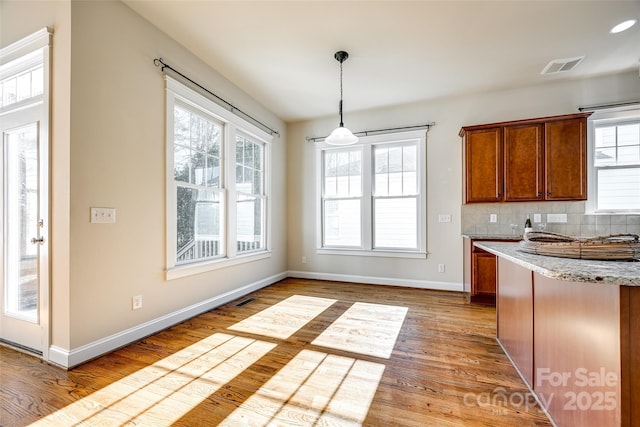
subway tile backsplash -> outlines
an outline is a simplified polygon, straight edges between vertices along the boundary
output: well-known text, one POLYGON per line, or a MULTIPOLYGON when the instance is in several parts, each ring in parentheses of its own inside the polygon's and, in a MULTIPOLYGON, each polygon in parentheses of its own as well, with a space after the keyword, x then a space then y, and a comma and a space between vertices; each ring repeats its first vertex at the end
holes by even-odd
POLYGON ((585 202, 547 202, 533 203, 503 203, 469 204, 462 206, 462 233, 478 235, 501 235, 522 234, 526 217, 530 216, 534 230, 540 229, 539 224, 546 224, 544 230, 573 236, 588 237, 604 235, 629 233, 640 235, 640 215, 608 215, 604 214, 590 215, 585 214, 585 202), (547 214, 567 214, 567 223, 547 223, 547 214), (497 214, 498 223, 490 223, 490 214, 497 214), (534 214, 541 214, 541 223, 534 222, 534 214), (512 224, 517 226, 514 231, 512 224))

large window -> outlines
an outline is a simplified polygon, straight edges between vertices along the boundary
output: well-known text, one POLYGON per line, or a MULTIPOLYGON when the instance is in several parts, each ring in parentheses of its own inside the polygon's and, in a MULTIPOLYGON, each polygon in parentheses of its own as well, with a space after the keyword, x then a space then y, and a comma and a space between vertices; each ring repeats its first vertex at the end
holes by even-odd
POLYGON ((210 100, 167 77, 167 229, 167 275, 170 279, 268 256, 268 182, 269 136, 210 100))
POLYGON ((360 138, 360 142, 353 146, 337 148, 321 145, 318 152, 319 188, 319 214, 318 239, 321 253, 334 253, 395 256, 424 256, 426 252, 426 194, 425 132, 404 133, 360 138))
POLYGON ((593 120, 593 164, 595 193, 593 197, 595 201, 595 210, 602 212, 640 212, 640 116, 608 119, 593 120))

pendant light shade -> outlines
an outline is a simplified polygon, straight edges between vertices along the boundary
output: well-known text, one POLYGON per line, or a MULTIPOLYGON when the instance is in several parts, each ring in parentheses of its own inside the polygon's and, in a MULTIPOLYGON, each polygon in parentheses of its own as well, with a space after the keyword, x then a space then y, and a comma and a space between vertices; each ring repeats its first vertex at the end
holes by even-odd
POLYGON ((360 139, 352 133, 349 129, 343 126, 339 126, 331 132, 331 134, 324 140, 327 144, 339 146, 346 145, 350 145, 355 143, 360 139))
POLYGON ((355 144, 359 140, 348 128, 344 127, 343 120, 343 114, 342 109, 343 103, 342 66, 343 62, 348 58, 348 53, 344 51, 337 51, 334 56, 336 60, 340 63, 340 101, 339 106, 340 122, 339 127, 333 130, 329 136, 325 140, 326 144, 339 146, 355 144))

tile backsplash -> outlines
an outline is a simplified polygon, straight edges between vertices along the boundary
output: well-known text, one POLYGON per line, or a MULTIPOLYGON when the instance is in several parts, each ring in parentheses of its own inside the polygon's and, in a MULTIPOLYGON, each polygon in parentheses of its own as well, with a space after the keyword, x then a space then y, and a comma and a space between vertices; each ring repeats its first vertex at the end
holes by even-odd
POLYGON ((545 224, 545 230, 568 235, 586 237, 625 233, 640 234, 640 215, 624 215, 620 214, 610 215, 605 214, 589 215, 585 214, 585 202, 532 202, 530 203, 503 203, 469 204, 462 206, 462 233, 480 235, 519 235, 523 233, 524 225, 527 215, 531 218, 534 231, 540 229, 538 224, 545 224), (567 223, 548 223, 546 214, 567 214, 567 223), (490 214, 497 214, 497 223, 490 222, 490 214), (534 214, 541 214, 541 223, 534 222, 534 214), (518 226, 514 231, 512 224, 518 226))

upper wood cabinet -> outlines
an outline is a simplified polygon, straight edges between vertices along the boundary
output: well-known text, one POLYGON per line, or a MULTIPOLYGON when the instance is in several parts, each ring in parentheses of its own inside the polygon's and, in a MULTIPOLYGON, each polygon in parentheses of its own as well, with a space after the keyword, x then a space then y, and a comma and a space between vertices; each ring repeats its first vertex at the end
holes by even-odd
POLYGON ((546 192, 544 197, 548 200, 585 200, 587 196, 587 175, 586 130, 586 117, 545 122, 544 154, 545 162, 545 184, 546 192))
POLYGON ((463 127, 460 132, 464 142, 464 183, 465 203, 559 200, 585 200, 587 195, 586 184, 586 120, 590 113, 575 114, 463 127))

